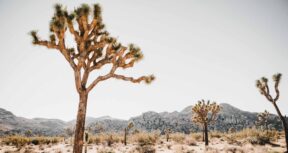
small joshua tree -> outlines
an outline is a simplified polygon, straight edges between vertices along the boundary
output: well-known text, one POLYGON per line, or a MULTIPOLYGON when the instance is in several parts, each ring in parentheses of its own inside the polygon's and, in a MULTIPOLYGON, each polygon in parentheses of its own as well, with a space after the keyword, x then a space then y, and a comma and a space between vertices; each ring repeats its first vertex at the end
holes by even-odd
POLYGON ((24 133, 26 137, 31 137, 33 134, 31 130, 26 130, 28 131, 24 131, 26 132, 24 133))
POLYGON ((127 143, 127 137, 129 130, 133 128, 134 126, 134 125, 131 121, 126 128, 124 130, 124 143, 126 147, 127 143))
POLYGON ((215 123, 217 118, 217 114, 219 113, 220 109, 220 107, 216 102, 210 103, 210 101, 207 101, 207 104, 203 99, 202 101, 198 101, 198 103, 194 106, 193 106, 192 110, 193 114, 192 121, 196 123, 200 124, 204 127, 205 137, 205 145, 207 146, 209 141, 208 140, 208 125, 211 124, 215 123))
POLYGON ((149 83, 154 80, 154 75, 146 76, 142 76, 138 78, 134 78, 119 74, 115 71, 118 69, 125 69, 133 67, 136 62, 140 61, 143 57, 143 55, 140 48, 132 44, 127 47, 118 42, 116 38, 110 36, 108 32, 103 28, 105 27, 102 21, 101 10, 99 5, 95 4, 92 11, 89 5, 84 4, 74 10, 74 12, 70 13, 63 7, 58 4, 55 7, 55 12, 50 23, 50 30, 51 34, 49 40, 43 40, 39 38, 36 31, 32 31, 31 35, 33 39, 33 44, 42 46, 59 51, 72 68, 75 80, 76 89, 79 95, 79 104, 76 122, 75 139, 73 149, 73 153, 82 153, 83 147, 84 128, 85 124, 86 113, 88 96, 91 90, 100 82, 112 78, 137 83, 144 82, 149 83), (110 66, 110 70, 107 74, 99 76, 91 80, 91 83, 88 81, 90 74, 104 67, 105 66, 110 66), (73 44, 67 44, 66 36, 72 36, 75 43, 73 44), (90 18, 91 12, 92 12, 92 16, 90 18))
POLYGON ((171 128, 166 128, 164 132, 165 132, 166 140, 168 142, 170 138, 170 135, 172 132, 171 128))
POLYGON ((268 129, 268 121, 270 114, 266 109, 264 112, 258 114, 257 117, 256 125, 259 126, 264 126, 267 133, 268 129))
POLYGON ((259 90, 261 94, 265 96, 268 101, 271 102, 274 107, 275 108, 278 115, 280 119, 281 120, 285 135, 286 147, 286 152, 288 152, 288 129, 285 117, 282 114, 277 104, 278 98, 279 100, 280 93, 279 89, 279 85, 281 78, 282 75, 279 73, 274 75, 273 74, 273 78, 272 76, 274 83, 274 89, 276 93, 275 97, 271 97, 273 96, 271 95, 268 83, 268 79, 264 77, 256 81, 256 86, 259 90))

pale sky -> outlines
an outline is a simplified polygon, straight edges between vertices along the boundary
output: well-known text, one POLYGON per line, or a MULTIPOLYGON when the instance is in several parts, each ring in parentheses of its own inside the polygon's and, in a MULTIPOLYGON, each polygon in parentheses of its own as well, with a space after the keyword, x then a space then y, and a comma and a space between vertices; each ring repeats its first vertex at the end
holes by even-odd
POLYGON ((101 82, 89 95, 87 116, 98 117, 106 115, 116 118, 127 119, 147 111, 180 111, 187 106, 192 105, 200 99, 207 99, 214 100, 219 103, 228 103, 246 111, 259 112, 266 110, 275 113, 273 106, 259 93, 255 86, 255 80, 263 76, 270 78, 274 73, 281 72, 283 76, 280 86, 280 97, 279 102, 280 108, 286 115, 288 112, 288 1, 248 0, 233 0, 221 1, 209 0, 187 1, 147 0, 129 0, 71 1, 7 0, 0 0, 0 53, 0 107, 11 111, 18 116, 30 118, 36 117, 55 118, 67 121, 75 118, 78 105, 78 95, 75 89, 73 71, 59 52, 38 46, 33 46, 28 32, 37 29, 41 38, 48 38, 49 22, 53 13, 53 5, 59 1, 71 11, 82 3, 94 4, 99 2, 102 7, 104 23, 112 36, 118 37, 122 44, 134 43, 142 48, 145 58, 133 68, 124 73, 131 76, 139 76, 145 74, 154 74, 158 79, 151 85, 137 84, 116 80, 101 82))

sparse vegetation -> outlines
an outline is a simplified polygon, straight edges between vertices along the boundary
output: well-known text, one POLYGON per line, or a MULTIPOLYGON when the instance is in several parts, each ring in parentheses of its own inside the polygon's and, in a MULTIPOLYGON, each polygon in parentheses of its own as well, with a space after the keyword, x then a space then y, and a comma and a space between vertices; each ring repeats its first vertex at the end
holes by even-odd
MULTIPOLYGON (((206 145, 202 141, 202 132, 192 133, 188 135, 181 133, 174 133, 170 135, 171 141, 167 142, 165 134, 161 135, 157 132, 141 132, 130 135, 129 144, 126 146, 122 144, 123 139, 123 133, 99 133, 95 135, 91 135, 89 138, 88 145, 85 145, 85 149, 89 152, 93 151, 106 153, 109 152, 114 153, 118 152, 137 153, 148 153, 163 152, 167 150, 178 153, 189 152, 201 152, 205 150, 207 152, 223 152, 227 151, 238 152, 268 152, 270 146, 270 152, 276 152, 282 149, 279 143, 284 134, 283 132, 279 132, 275 130, 268 130, 268 132, 254 128, 250 129, 248 128, 240 131, 236 131, 233 133, 224 133, 216 131, 212 131, 209 133, 211 142, 209 147, 203 147, 206 145)), ((1 139, 2 145, 12 146, 19 146, 17 150, 19 151, 28 152, 69 152, 73 149, 71 145, 65 145, 63 138, 57 137, 34 137, 14 136, 1 139)), ((11 147, 7 149, 0 147, 2 152, 15 152, 16 150, 11 147)))
POLYGON ((18 148, 20 148, 26 145, 32 144, 34 145, 51 144, 56 144, 64 140, 62 139, 64 138, 56 137, 33 137, 15 136, 7 136, 2 139, 2 143, 6 144, 7 145, 13 145, 17 147, 18 148))

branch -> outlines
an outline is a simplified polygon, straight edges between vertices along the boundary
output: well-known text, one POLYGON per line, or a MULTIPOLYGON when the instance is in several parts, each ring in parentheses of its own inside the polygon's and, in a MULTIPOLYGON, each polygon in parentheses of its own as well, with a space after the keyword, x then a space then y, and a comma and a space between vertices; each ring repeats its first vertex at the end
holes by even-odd
POLYGON ((75 31, 73 24, 73 22, 71 21, 66 22, 68 23, 68 27, 71 34, 73 34, 77 43, 78 43, 79 39, 80 40, 79 36, 79 32, 77 31, 75 31))
POLYGON ((94 70, 99 69, 106 64, 111 63, 111 59, 107 59, 105 58, 101 60, 94 65, 89 68, 89 72, 92 72, 94 70))
POLYGON ((267 83, 265 83, 266 93, 270 100, 269 101, 273 100, 272 99, 272 96, 270 94, 269 87, 267 83))
POLYGON ((268 101, 273 102, 273 100, 270 94, 269 96, 266 91, 262 90, 262 91, 264 95, 267 99, 268 101))
POLYGON ((56 34, 57 37, 59 41, 58 43, 60 52, 62 53, 65 58, 69 63, 71 67, 72 67, 75 72, 76 68, 76 65, 67 49, 65 44, 64 35, 65 31, 63 30, 59 33, 61 34, 56 34))
POLYGON ((91 83, 87 89, 87 92, 89 92, 101 81, 107 80, 108 79, 112 77, 112 74, 108 73, 107 75, 97 77, 97 79, 96 79, 91 83))
POLYGON ((46 41, 34 41, 33 44, 38 45, 45 46, 50 49, 59 49, 59 46, 50 42, 46 41))
POLYGON ((115 65, 113 65, 109 73, 103 76, 99 76, 91 83, 87 89, 87 92, 89 92, 101 81, 103 81, 108 79, 112 77, 117 68, 115 65))
POLYGON ((279 99, 280 93, 278 88, 279 84, 279 81, 276 81, 274 88, 275 88, 276 96, 274 99, 274 103, 275 102, 279 99))
POLYGON ((147 80, 147 76, 142 76, 138 78, 134 79, 136 78, 131 77, 127 77, 123 75, 113 74, 112 78, 113 76, 114 78, 126 81, 129 81, 133 83, 140 83, 142 81, 146 81, 147 80))

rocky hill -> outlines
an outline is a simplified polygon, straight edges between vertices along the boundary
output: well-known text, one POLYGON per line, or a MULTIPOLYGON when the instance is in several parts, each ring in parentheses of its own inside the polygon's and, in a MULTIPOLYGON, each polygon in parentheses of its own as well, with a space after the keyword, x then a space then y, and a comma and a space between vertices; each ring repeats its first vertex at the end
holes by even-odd
MULTIPOLYGON (((134 129, 148 131, 154 131, 156 130, 162 132, 167 128, 171 129, 175 132, 181 132, 188 133, 200 130, 200 128, 191 121, 192 111, 191 112, 192 106, 188 106, 178 113, 177 111, 171 112, 162 112, 160 113, 149 111, 128 120, 124 120, 112 118, 108 116, 101 117, 99 118, 87 117, 86 122, 86 126, 89 131, 93 133, 106 132, 122 132, 125 127, 129 122, 133 122, 135 126, 134 129)), ((58 135, 65 134, 65 129, 70 128, 72 130, 75 124, 75 119, 69 122, 65 122, 57 119, 46 119, 40 118, 28 119, 21 117, 17 117, 12 113, 4 109, 0 109, 0 135, 15 133, 20 134, 24 134, 27 130, 31 130, 33 134, 46 135, 58 135)), ((255 122, 257 118, 257 113, 253 113, 241 110, 226 103, 219 104, 222 108, 217 119, 216 123, 210 127, 210 130, 226 131, 232 127, 238 130, 249 127, 253 127, 255 122)), ((281 123, 276 115, 271 115, 269 121, 270 125, 269 126, 270 128, 281 129, 281 123)))
POLYGON ((27 119, 22 117, 18 117, 16 116, 12 113, 4 109, 0 108, 0 135, 7 134, 15 133, 20 134, 24 134, 26 131, 31 130, 34 134, 39 135, 58 135, 63 133, 64 132, 63 128, 66 124, 65 122, 57 119, 45 119, 41 118, 27 119))

